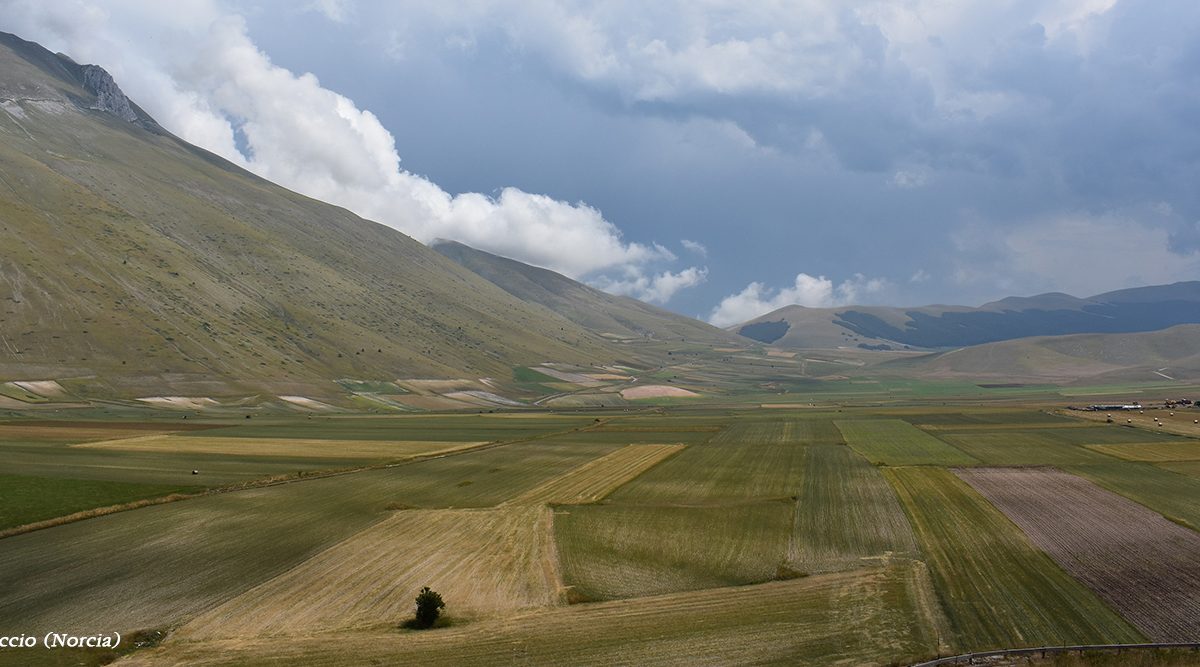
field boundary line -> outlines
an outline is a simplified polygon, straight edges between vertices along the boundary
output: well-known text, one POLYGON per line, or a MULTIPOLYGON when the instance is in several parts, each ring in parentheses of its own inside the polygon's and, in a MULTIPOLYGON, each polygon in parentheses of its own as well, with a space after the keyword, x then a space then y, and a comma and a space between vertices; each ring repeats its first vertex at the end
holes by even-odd
POLYGON ((216 487, 193 493, 177 493, 164 496, 86 510, 62 516, 0 530, 0 539, 51 528, 84 520, 157 505, 254 489, 258 489, 383 469, 389 469, 413 464, 428 460, 461 455, 511 445, 518 444, 590 430, 608 423, 613 418, 597 418, 596 422, 579 427, 506 441, 494 441, 460 449, 417 455, 401 460, 348 468, 309 472, 299 476, 292 475, 267 477, 226 486, 216 487))
POLYGON ((1085 652, 1112 651, 1119 653, 1126 650, 1187 649, 1200 652, 1200 642, 1165 642, 1160 643, 1073 645, 1001 649, 989 651, 974 652, 938 658, 918 663, 913 663, 910 667, 938 667, 944 665, 973 664, 976 659, 982 659, 999 657, 1034 656, 1046 657, 1052 655, 1076 652, 1081 654, 1085 652))

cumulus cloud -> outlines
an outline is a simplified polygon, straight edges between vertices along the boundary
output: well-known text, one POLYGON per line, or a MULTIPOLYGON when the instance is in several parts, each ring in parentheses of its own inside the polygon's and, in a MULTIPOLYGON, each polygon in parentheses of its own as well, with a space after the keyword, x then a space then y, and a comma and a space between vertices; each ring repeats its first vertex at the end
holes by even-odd
POLYGON ((686 239, 682 239, 680 242, 685 249, 693 253, 702 257, 707 257, 708 253, 707 247, 701 243, 696 241, 686 239))
POLYGON ((617 279, 602 277, 592 282, 595 287, 611 293, 629 296, 650 303, 665 304, 680 290, 702 284, 707 278, 707 268, 690 267, 678 272, 665 271, 652 275, 647 275, 637 269, 630 270, 624 277, 617 279))
MULTIPOLYGON (((452 195, 428 179, 402 169, 393 136, 370 111, 358 108, 352 100, 322 86, 313 74, 298 75, 274 64, 249 38, 244 20, 210 0, 183 0, 158 6, 132 2, 101 3, 79 0, 68 4, 12 0, 0 3, 8 28, 83 62, 93 62, 110 69, 127 93, 171 131, 268 179, 313 197, 343 206, 367 218, 389 225, 425 242, 444 237, 578 277, 605 271, 619 271, 676 259, 664 246, 632 243, 594 207, 507 187, 495 195, 472 193, 452 195), (237 132, 244 138, 244 152, 238 148, 237 132)), ((344 0, 322 0, 310 6, 334 20, 345 20, 353 8, 344 0)), ((665 286, 654 290, 652 279, 648 294, 658 297, 674 292, 665 286)))
POLYGON ((799 305, 809 307, 833 307, 859 303, 861 299, 880 293, 887 287, 887 281, 879 278, 868 278, 859 273, 837 284, 829 278, 800 273, 796 277, 793 285, 774 290, 759 282, 752 282, 740 292, 726 297, 711 311, 708 321, 715 326, 724 327, 732 326, 789 305, 799 305))

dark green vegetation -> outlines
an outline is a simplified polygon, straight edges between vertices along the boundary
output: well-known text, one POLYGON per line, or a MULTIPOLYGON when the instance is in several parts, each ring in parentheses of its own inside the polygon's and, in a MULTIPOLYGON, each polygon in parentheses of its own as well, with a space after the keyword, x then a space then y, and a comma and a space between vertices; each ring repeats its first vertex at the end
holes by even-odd
POLYGON ((416 598, 416 609, 413 621, 415 627, 425 629, 432 627, 437 621, 442 611, 445 607, 445 603, 440 595, 426 586, 420 592, 416 598))

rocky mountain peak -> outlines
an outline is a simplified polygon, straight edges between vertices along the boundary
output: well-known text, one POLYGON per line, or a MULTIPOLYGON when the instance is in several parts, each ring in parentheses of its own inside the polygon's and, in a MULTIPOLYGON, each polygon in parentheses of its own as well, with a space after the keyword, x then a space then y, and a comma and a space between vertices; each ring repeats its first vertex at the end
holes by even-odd
POLYGON ((96 96, 96 103, 93 108, 112 114, 128 122, 135 122, 139 120, 139 116, 128 99, 110 74, 100 66, 94 65, 84 65, 81 69, 81 78, 84 89, 96 96))

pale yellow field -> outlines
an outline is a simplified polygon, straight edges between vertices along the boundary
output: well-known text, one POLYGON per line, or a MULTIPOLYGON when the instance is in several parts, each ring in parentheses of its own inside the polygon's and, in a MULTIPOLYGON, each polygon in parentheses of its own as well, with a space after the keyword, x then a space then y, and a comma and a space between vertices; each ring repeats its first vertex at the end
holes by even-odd
POLYGON ((681 444, 669 445, 629 445, 607 455, 593 460, 524 493, 508 501, 503 505, 536 505, 549 503, 566 504, 580 504, 597 502, 622 485, 676 452, 684 448, 681 444))
POLYGON ((631 379, 630 376, 611 373, 590 373, 585 375, 593 380, 604 381, 622 381, 631 379))
POLYGON ((427 584, 440 593, 446 603, 448 617, 460 620, 485 618, 560 604, 561 597, 548 507, 526 507, 482 510, 403 510, 304 562, 289 571, 234 598, 187 623, 176 634, 181 639, 307 634, 357 627, 394 626, 410 618, 417 593, 427 584))
POLYGON ((453 391, 460 391, 484 388, 478 382, 468 379, 396 379, 396 384, 410 391, 421 393, 438 394, 453 391))
POLYGON ((592 665, 708 665, 781 664, 807 666, 846 665, 879 665, 905 663, 951 650, 937 641, 949 633, 925 571, 917 562, 854 572, 836 573, 750 586, 720 588, 542 610, 425 632, 407 632, 385 629, 322 636, 252 637, 207 641, 185 641, 173 636, 162 647, 134 654, 119 663, 124 666, 175 665, 294 665, 337 667, 366 664, 479 665, 513 664, 592 665))
POLYGON ((73 447, 129 451, 172 452, 203 454, 345 458, 394 459, 466 449, 484 444, 480 442, 402 441, 342 440, 262 438, 156 435, 152 435, 100 441, 77 445, 73 447))
POLYGON ((1149 409, 1142 411, 1117 411, 1113 413, 1073 411, 1067 414, 1074 417, 1091 421, 1105 422, 1109 413, 1116 424, 1127 425, 1154 431, 1171 433, 1195 437, 1200 437, 1200 416, 1200 409, 1192 407, 1183 407, 1174 410, 1158 409, 1149 409))
POLYGON ((700 395, 684 388, 661 385, 644 385, 621 390, 621 397, 627 399, 637 399, 667 397, 694 397, 700 395))
POLYGON ((165 428, 158 432, 145 430, 112 428, 102 426, 96 427, 84 425, 44 425, 11 423, 13 424, 0 424, 0 440, 56 440, 81 442, 91 440, 107 440, 137 436, 145 436, 149 433, 160 435, 172 429, 165 428))

